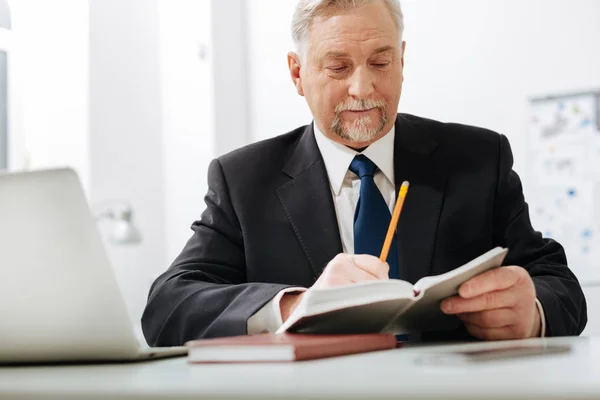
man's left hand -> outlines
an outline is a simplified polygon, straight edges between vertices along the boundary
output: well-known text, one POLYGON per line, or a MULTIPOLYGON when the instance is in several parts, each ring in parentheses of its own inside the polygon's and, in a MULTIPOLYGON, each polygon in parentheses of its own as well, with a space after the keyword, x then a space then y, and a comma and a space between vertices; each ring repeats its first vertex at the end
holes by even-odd
POLYGON ((528 272, 524 268, 516 266, 508 266, 494 269, 477 276, 462 284, 459 290, 459 295, 444 300, 441 305, 442 311, 447 314, 455 314, 463 321, 468 332, 475 337, 484 340, 494 340, 517 339, 540 336, 541 330, 540 314, 535 303, 536 295, 534 284, 528 272))

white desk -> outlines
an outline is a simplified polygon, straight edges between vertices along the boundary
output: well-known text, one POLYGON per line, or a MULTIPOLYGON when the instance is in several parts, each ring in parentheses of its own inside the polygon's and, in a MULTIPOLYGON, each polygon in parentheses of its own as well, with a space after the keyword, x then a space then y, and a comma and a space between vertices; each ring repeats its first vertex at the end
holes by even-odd
POLYGON ((600 338, 547 338, 547 343, 564 343, 572 345, 571 353, 472 364, 440 365, 419 365, 416 361, 421 355, 459 348, 488 347, 501 346, 503 342, 444 346, 410 346, 395 350, 289 364, 203 365, 188 365, 185 358, 179 358, 132 364, 77 366, 31 367, 0 367, 0 398, 89 399, 103 398, 226 399, 242 398, 265 399, 279 398, 294 399, 332 398, 337 399, 450 398, 463 399, 522 398, 533 399, 582 398, 600 398, 600 338))

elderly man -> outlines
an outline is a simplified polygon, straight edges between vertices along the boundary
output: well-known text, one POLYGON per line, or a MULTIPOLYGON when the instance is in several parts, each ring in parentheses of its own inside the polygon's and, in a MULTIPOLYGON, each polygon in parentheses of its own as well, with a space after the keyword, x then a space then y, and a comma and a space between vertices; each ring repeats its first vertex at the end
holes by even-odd
POLYGON ((298 52, 287 54, 290 76, 298 94, 305 97, 314 119, 313 123, 277 137, 245 147, 212 161, 208 174, 209 189, 205 199, 207 206, 200 220, 192 225, 193 235, 171 267, 154 282, 142 320, 145 336, 152 346, 180 345, 190 339, 274 331, 283 323, 308 287, 324 288, 370 280, 396 278, 414 282, 424 276, 446 272, 499 245, 510 249, 504 266, 473 278, 460 288, 459 295, 442 302, 443 312, 456 315, 464 322, 457 331, 424 333, 423 339, 475 338, 488 340, 581 334, 587 320, 585 299, 577 280, 567 266, 563 248, 554 240, 544 239, 532 228, 518 175, 512 171, 512 155, 507 138, 494 132, 470 126, 443 123, 404 114, 396 114, 402 88, 405 44, 402 40, 403 18, 398 0, 300 0, 297 6, 292 29, 298 52), (409 180, 411 185, 387 264, 378 259, 400 182, 409 180))

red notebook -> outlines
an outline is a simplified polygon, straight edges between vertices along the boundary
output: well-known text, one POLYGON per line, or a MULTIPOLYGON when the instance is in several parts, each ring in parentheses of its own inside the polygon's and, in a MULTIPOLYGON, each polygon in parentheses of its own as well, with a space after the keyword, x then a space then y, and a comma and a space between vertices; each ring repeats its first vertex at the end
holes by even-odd
POLYGON ((346 334, 340 335, 318 334, 263 334, 196 340, 187 342, 189 363, 260 362, 299 361, 397 348, 397 340, 395 336, 390 334, 346 334))

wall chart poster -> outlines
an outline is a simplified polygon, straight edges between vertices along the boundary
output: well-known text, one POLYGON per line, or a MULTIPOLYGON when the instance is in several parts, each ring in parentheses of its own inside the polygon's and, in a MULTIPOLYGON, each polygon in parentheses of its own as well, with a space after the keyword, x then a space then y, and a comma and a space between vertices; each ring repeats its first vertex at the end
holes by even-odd
POLYGON ((529 173, 534 187, 529 189, 528 200, 533 227, 547 237, 554 238, 565 247, 569 265, 582 283, 600 283, 600 91, 531 99, 531 118, 528 139, 529 173))

